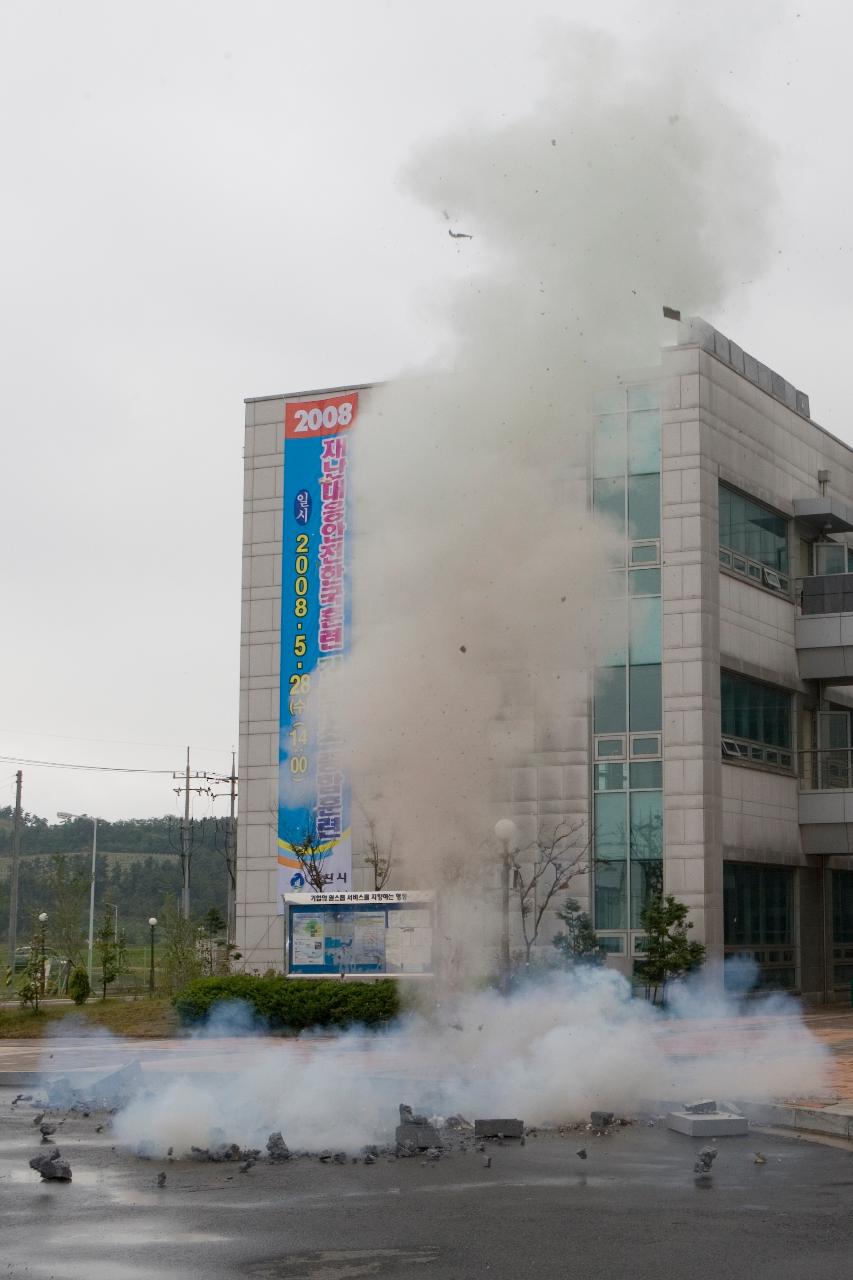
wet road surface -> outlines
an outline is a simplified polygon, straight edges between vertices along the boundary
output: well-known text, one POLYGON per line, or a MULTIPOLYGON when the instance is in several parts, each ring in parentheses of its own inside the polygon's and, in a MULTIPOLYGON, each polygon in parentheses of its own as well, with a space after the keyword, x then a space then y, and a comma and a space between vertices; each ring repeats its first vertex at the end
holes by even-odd
POLYGON ((259 1163, 243 1175, 234 1164, 145 1161, 113 1147, 103 1115, 69 1116, 55 1138, 73 1168, 72 1184, 43 1184, 27 1163, 40 1148, 29 1103, 10 1108, 13 1091, 0 1095, 0 1280, 151 1280, 256 1278, 260 1280, 339 1280, 372 1275, 382 1280, 550 1277, 580 1276, 585 1280, 660 1280, 660 1276, 729 1280, 836 1280, 849 1273, 853 1235, 853 1149, 758 1133, 721 1140, 710 1184, 696 1184, 692 1166, 701 1142, 638 1122, 599 1139, 590 1134, 542 1135, 520 1145, 490 1146, 491 1169, 474 1150, 435 1161, 380 1159, 374 1164, 333 1165, 305 1158, 278 1165, 259 1163), (161 1169, 168 1175, 164 1189, 155 1185, 161 1169), (581 1144, 589 1151, 585 1162, 575 1154, 581 1144), (756 1149, 766 1157, 765 1165, 753 1162, 756 1149))

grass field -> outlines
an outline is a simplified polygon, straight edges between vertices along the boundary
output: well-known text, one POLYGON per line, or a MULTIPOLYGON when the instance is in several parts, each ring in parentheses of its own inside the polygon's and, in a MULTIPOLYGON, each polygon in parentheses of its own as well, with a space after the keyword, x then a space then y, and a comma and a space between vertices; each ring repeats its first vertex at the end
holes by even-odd
POLYGON ((105 1001, 94 999, 79 1007, 72 1004, 43 1006, 38 1014, 12 1007, 0 1009, 0 1039, 21 1038, 39 1038, 47 1034, 81 1034, 93 1028, 104 1028, 117 1035, 157 1038, 171 1037, 178 1033, 178 1019, 169 999, 156 997, 152 999, 126 1000, 109 998, 105 1001))

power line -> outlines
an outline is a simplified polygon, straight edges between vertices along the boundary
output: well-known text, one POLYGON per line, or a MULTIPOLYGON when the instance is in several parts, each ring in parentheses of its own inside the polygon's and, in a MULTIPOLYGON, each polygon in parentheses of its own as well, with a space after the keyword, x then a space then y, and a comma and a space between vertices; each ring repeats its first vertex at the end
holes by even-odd
POLYGON ((110 772, 114 773, 131 774, 172 775, 173 770, 114 766, 90 765, 68 762, 37 760, 14 756, 0 755, 0 763, 8 763, 40 767, 48 767, 82 771, 110 772))

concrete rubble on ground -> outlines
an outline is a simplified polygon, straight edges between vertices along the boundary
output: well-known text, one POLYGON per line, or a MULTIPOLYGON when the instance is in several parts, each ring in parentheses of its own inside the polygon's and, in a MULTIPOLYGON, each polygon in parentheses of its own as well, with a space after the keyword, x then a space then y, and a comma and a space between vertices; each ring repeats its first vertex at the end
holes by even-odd
POLYGON ((398 1106, 400 1122, 396 1128, 395 1137, 398 1154, 413 1154, 433 1148, 440 1148, 442 1144, 437 1130, 424 1115, 416 1115, 408 1104, 402 1103, 398 1106))
POLYGON ((693 1170, 697 1180, 709 1180, 711 1173, 713 1164, 718 1154, 718 1149, 711 1147, 704 1147, 699 1151, 693 1170))
POLYGON ((481 1139, 520 1139, 525 1131, 523 1121, 515 1118, 501 1118, 499 1119, 476 1119, 474 1123, 474 1137, 481 1139))
POLYGON ((739 1136, 748 1133, 748 1122, 746 1117, 729 1104, 718 1105, 714 1100, 702 1100, 697 1102, 683 1104, 681 1108, 668 1113, 666 1122, 669 1129, 692 1137, 710 1137, 739 1136))
POLYGON ((79 1111, 86 1114, 91 1110, 114 1110, 130 1101, 133 1096, 138 1093, 142 1080, 141 1064, 135 1059, 118 1069, 94 1076, 87 1072, 79 1072, 52 1080, 47 1083, 47 1101, 51 1107, 79 1111))
POLYGON ((67 1160, 63 1159, 58 1147, 51 1147, 48 1151, 38 1154, 29 1160, 29 1167, 40 1173, 43 1180, 68 1181, 72 1180, 71 1168, 67 1160))
POLYGON ((267 1151, 269 1160, 274 1163, 281 1163, 290 1159, 290 1151, 280 1132, 276 1131, 270 1134, 266 1144, 267 1151))

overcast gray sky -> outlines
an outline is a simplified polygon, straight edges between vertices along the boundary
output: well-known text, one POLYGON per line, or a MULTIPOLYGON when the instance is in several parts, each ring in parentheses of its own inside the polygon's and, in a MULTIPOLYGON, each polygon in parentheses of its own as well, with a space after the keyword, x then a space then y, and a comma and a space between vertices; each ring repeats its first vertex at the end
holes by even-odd
MULTIPOLYGON (((610 0, 589 7, 570 0, 390 0, 240 1, 0 0, 0 94, 5 193, 0 201, 3 449, 0 483, 5 605, 0 633, 0 756, 34 760, 178 770, 189 742, 195 767, 227 770, 237 735, 243 397, 389 377, 432 352, 443 337, 434 299, 478 259, 447 236, 447 222, 412 201, 400 176, 420 142, 521 114, 537 100, 554 22, 587 21, 634 40, 655 24, 657 38, 684 42, 684 57, 715 65, 723 93, 763 131, 778 157, 779 199, 771 215, 774 265, 769 274, 742 283, 711 321, 810 394, 815 420, 849 441, 847 318, 853 271, 849 132, 853 109, 849 56, 852 21, 842 0, 699 6, 610 0)), ((59 808, 117 817, 170 812, 177 804, 167 775, 88 773, 24 765, 24 807, 51 818, 59 808)), ((15 763, 0 762, 0 805, 13 799, 15 763)))

